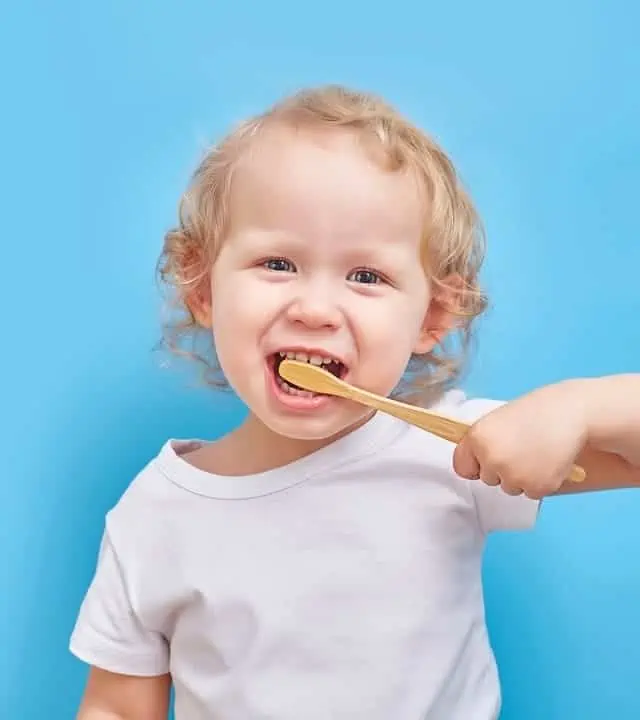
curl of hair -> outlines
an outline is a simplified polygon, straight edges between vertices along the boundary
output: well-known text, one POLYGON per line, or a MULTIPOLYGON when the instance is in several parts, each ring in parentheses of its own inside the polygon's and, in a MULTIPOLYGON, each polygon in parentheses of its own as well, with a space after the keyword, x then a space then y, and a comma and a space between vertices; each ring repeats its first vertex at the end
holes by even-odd
POLYGON ((421 259, 426 273, 436 289, 446 290, 449 279, 456 278, 454 305, 448 309, 458 318, 455 327, 430 353, 412 356, 405 376, 394 394, 411 402, 428 405, 460 380, 472 342, 474 322, 487 306, 487 299, 479 284, 479 274, 485 253, 485 237, 481 221, 450 159, 437 143, 376 95, 353 91, 340 86, 325 86, 296 93, 240 125, 207 152, 195 171, 180 201, 178 223, 166 233, 157 269, 160 281, 169 291, 167 314, 161 345, 174 353, 202 362, 206 382, 220 388, 227 386, 216 359, 211 332, 203 332, 189 308, 188 299, 198 293, 208 293, 210 271, 225 237, 229 222, 229 200, 235 168, 250 147, 270 127, 277 123, 294 129, 308 127, 341 127, 355 132, 374 161, 390 172, 409 170, 415 175, 424 193, 424 224, 421 259))

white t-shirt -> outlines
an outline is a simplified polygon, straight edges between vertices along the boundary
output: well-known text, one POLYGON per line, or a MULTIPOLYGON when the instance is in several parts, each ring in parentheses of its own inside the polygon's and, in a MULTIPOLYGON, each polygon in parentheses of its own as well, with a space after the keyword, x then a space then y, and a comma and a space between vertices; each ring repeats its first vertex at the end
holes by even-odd
MULTIPOLYGON (((146 676, 170 672, 174 683, 176 720, 491 720, 498 716, 500 701, 498 674, 486 630, 481 579, 482 553, 486 534, 497 529, 524 529, 534 524, 539 504, 523 496, 513 497, 496 488, 458 478, 452 470, 452 444, 381 413, 353 433, 286 467, 248 477, 220 477, 196 469, 180 457, 196 441, 169 441, 132 483, 114 509, 109 512, 95 576, 84 601, 71 640, 71 651, 82 660, 113 672, 146 676)), ((460 392, 445 395, 438 410, 472 422, 499 403, 466 400, 460 392)))

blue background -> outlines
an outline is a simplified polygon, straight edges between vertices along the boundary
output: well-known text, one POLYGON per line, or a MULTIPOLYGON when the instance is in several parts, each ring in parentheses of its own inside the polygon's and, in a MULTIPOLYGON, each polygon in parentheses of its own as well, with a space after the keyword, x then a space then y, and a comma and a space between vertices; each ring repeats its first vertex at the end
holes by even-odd
MULTIPOLYGON (((483 324, 469 390, 504 399, 560 377, 640 370, 638 201, 640 157, 639 5, 619 0, 540 0, 526 5, 499 0, 434 3, 297 2, 217 3, 200 0, 87 3, 27 1, 6 5, 0 30, 2 254, 3 348, 1 356, 3 469, 0 479, 0 715, 8 718, 66 720, 74 715, 86 672, 67 652, 68 635, 93 568, 104 515, 132 477, 169 436, 215 436, 238 420, 243 410, 234 400, 193 388, 188 371, 162 369, 151 350, 158 337, 159 304, 153 272, 164 229, 174 220, 177 198, 204 145, 232 123, 302 84, 338 81, 382 92, 442 141, 456 160, 485 217, 491 245, 485 276, 494 307, 483 324)), ((504 719, 640 718, 640 577, 635 551, 640 545, 640 494, 619 492, 547 501, 536 532, 492 540, 485 565, 489 622, 504 682, 504 719)))

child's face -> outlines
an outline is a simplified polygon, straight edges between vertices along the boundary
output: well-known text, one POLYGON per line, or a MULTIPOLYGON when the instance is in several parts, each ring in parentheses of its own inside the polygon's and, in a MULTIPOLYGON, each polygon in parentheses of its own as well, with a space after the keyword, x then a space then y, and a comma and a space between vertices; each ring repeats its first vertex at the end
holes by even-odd
POLYGON ((276 433, 292 438, 317 440, 330 437, 363 420, 368 410, 349 401, 300 393, 282 386, 276 367, 282 352, 340 360, 339 372, 348 382, 387 396, 400 381, 412 353, 429 351, 435 342, 430 332, 430 287, 419 258, 422 227, 422 205, 416 180, 410 175, 387 172, 374 165, 348 132, 298 132, 281 129, 271 131, 238 170, 231 195, 231 229, 212 270, 210 319, 218 358, 228 382, 257 418, 276 433))

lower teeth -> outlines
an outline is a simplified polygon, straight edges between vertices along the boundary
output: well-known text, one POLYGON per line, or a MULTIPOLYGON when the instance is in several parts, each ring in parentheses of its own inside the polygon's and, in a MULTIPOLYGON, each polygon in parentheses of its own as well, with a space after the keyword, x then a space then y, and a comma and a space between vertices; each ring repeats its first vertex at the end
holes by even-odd
POLYGON ((316 393, 296 388, 292 386, 280 377, 276 377, 277 381, 280 388, 287 393, 293 395, 305 398, 311 398, 316 396, 316 393))

